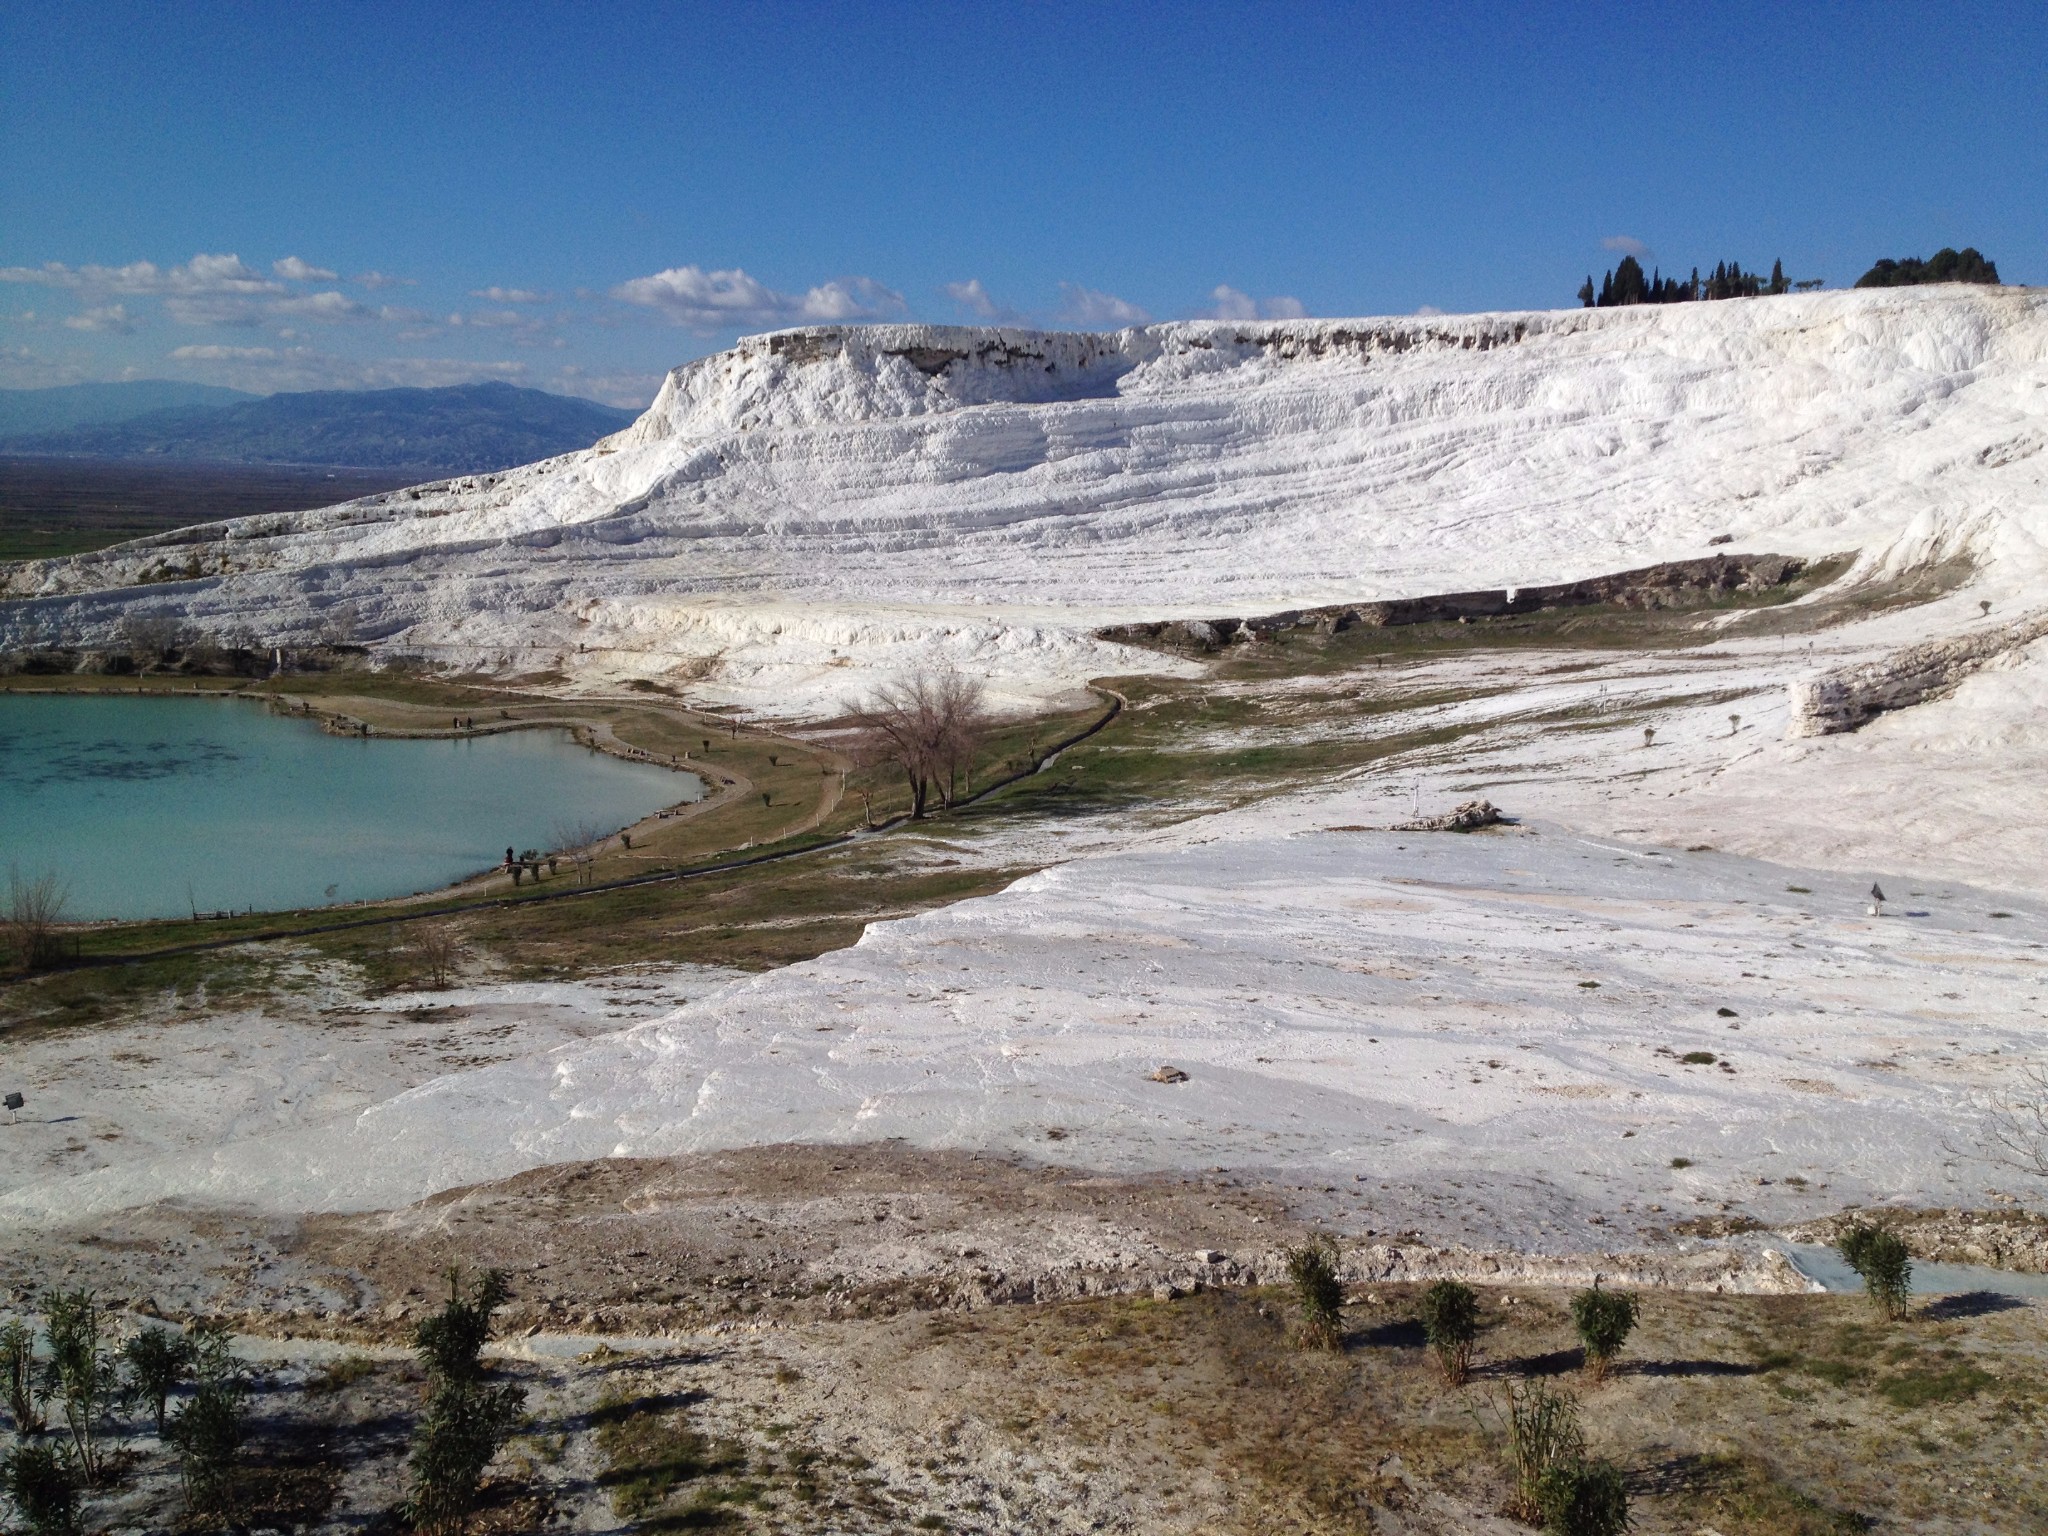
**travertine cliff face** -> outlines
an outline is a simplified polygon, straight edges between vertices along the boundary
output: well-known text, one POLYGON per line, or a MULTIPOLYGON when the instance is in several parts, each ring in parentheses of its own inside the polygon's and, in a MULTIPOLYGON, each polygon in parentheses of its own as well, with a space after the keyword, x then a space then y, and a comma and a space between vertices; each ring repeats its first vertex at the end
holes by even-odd
POLYGON ((302 646, 344 629, 375 652, 496 674, 550 672, 601 687, 635 677, 687 685, 696 697, 792 713, 838 706, 853 676, 899 669, 937 650, 1015 696, 1047 696, 1139 661, 1101 633, 1116 626, 1340 609, 1362 624, 1521 611, 1555 601, 1693 602, 1699 562, 1724 553, 1705 578, 1763 579, 1743 558, 1893 551, 1910 568, 1942 549, 2007 571, 1985 594, 2006 602, 2048 546, 2048 292, 1929 287, 1594 311, 1337 321, 1185 322, 1096 334, 929 326, 815 327, 754 338, 675 370, 641 421, 583 453, 307 512, 213 523, 98 553, 0 570, 0 650, 104 647, 136 610, 264 646, 302 646), (1631 592, 1592 591, 1630 572, 1631 592))

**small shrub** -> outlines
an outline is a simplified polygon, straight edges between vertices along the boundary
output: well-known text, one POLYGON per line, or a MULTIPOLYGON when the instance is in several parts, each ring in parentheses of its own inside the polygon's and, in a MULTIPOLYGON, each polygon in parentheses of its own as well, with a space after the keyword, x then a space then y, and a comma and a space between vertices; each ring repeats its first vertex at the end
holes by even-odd
POLYGON ((46 1324, 51 1357, 46 1378, 51 1395, 59 1402, 79 1474, 88 1486, 98 1486, 105 1471, 104 1431, 119 1388, 114 1355, 102 1335, 102 1312, 95 1295, 87 1289, 54 1294, 48 1305, 46 1324))
POLYGON ((461 966, 464 950, 459 936, 451 929, 439 924, 421 923, 414 925, 405 942, 404 951, 413 977, 418 985, 429 990, 445 990, 451 986, 461 966))
POLYGON ((1891 1230, 1874 1224, 1861 1222, 1850 1225, 1838 1239, 1837 1248, 1845 1262, 1860 1276, 1871 1299, 1882 1317, 1890 1321, 1906 1317, 1911 1289, 1911 1258, 1903 1241, 1891 1230))
POLYGON ((1632 1527, 1625 1480, 1619 1469, 1605 1461, 1572 1461, 1551 1467, 1538 1481, 1535 1492, 1543 1529, 1550 1536, 1620 1536, 1632 1527))
POLYGON ((1471 1287, 1455 1280, 1442 1280, 1431 1285, 1423 1294, 1421 1301, 1421 1319, 1426 1338, 1447 1383, 1453 1386, 1462 1385, 1469 1373, 1471 1354, 1477 1331, 1478 1297, 1471 1287))
POLYGON ((17 1438, 22 1439, 41 1432, 45 1424, 39 1409, 35 1383, 33 1330, 24 1322, 15 1318, 0 1328, 0 1392, 4 1392, 8 1412, 17 1438))
POLYGON ((445 1274, 450 1284, 450 1298, 439 1313, 422 1320, 414 1329, 414 1348, 432 1379, 465 1382, 481 1376, 479 1357, 482 1346, 490 1337, 492 1315, 509 1298, 509 1285, 504 1271, 487 1269, 465 1293, 460 1268, 452 1268, 445 1274))
POLYGON ((1682 1063, 1692 1065, 1714 1065, 1717 1059, 1714 1053, 1703 1050, 1695 1050, 1684 1053, 1679 1059, 1682 1063))
POLYGON ((1671 1158, 1669 1166, 1674 1170, 1683 1170, 1694 1165, 1693 1160, 1686 1157, 1680 1156, 1671 1158))
POLYGON ((410 1460, 412 1484, 405 1512, 417 1531, 433 1536, 461 1531, 476 1503, 484 1471, 516 1427, 525 1398, 525 1390, 513 1384, 492 1387, 486 1383, 479 1353, 490 1336, 493 1315, 510 1295, 505 1273, 490 1269, 465 1291, 460 1267, 449 1269, 450 1295, 440 1314, 422 1321, 414 1331, 415 1348, 430 1377, 428 1406, 415 1433, 410 1460))
POLYGON ((152 1408, 157 1432, 161 1439, 166 1429, 166 1406, 169 1395, 185 1378, 193 1362, 193 1345, 190 1339, 175 1330, 147 1327, 126 1342, 121 1352, 128 1374, 128 1393, 152 1408))
POLYGON ((1319 1237, 1287 1253, 1287 1272, 1295 1292, 1299 1314, 1298 1341, 1301 1347, 1334 1350, 1340 1347, 1342 1290, 1337 1271, 1337 1252, 1329 1239, 1319 1237))
POLYGON ((26 1440, 18 1443, 0 1466, 7 1493, 32 1536, 75 1536, 79 1531, 79 1478, 68 1446, 26 1440))
POLYGON ((60 926, 69 891, 54 873, 46 872, 37 876, 24 876, 18 868, 10 867, 6 903, 0 910, 0 930, 6 933, 14 965, 25 973, 56 964, 64 956, 60 926))
POLYGON ((1638 1320, 1639 1300, 1633 1293, 1602 1291, 1597 1282, 1594 1287, 1575 1296, 1571 1303, 1571 1316, 1584 1350, 1587 1371, 1596 1382, 1604 1379, 1613 1360, 1620 1352, 1638 1320))
POLYGON ((180 1469, 189 1513, 211 1521, 231 1514, 234 1476, 246 1429, 247 1378, 240 1361, 232 1354, 225 1326, 210 1323, 197 1328, 189 1341, 195 1389, 165 1430, 166 1440, 180 1452, 180 1469))
POLYGON ((410 1461, 412 1488, 406 1511, 417 1530, 424 1533, 460 1532, 476 1503, 485 1469, 510 1436, 524 1407, 525 1391, 514 1383, 494 1387, 474 1380, 437 1383, 417 1432, 410 1461))
POLYGON ((1533 1523, 1544 1517, 1540 1493, 1545 1478, 1557 1468, 1576 1466, 1584 1460, 1584 1443, 1576 1399, 1569 1393, 1549 1390, 1541 1382, 1532 1382, 1519 1392, 1511 1385, 1508 1389, 1505 1416, 1509 1453, 1515 1485, 1509 1501, 1509 1512, 1516 1518, 1533 1523))

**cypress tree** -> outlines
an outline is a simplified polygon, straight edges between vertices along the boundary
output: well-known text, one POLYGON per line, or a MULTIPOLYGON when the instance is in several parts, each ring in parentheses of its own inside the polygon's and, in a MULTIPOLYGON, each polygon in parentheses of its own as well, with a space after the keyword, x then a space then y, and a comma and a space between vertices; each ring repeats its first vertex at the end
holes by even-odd
POLYGON ((1588 274, 1584 283, 1577 295, 1583 307, 1593 308, 1595 304, 1595 292, 1591 276, 1588 274))
POLYGON ((1639 263, 1633 255, 1625 255, 1613 271, 1613 302, 1618 305, 1645 303, 1647 296, 1647 283, 1639 263))

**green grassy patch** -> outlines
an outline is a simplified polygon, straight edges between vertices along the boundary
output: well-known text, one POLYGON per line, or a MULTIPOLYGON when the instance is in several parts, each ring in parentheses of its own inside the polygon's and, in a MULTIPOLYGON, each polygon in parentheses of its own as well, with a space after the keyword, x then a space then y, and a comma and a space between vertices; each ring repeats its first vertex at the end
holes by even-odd
POLYGON ((1902 1410, 1912 1410, 1966 1401, 1997 1384, 1997 1378, 1968 1362, 1953 1362, 1943 1367, 1911 1369, 1883 1381, 1876 1390, 1893 1406, 1902 1410))
POLYGON ((1833 1507, 1784 1481, 1766 1463, 1756 1456, 1727 1455, 1705 1458, 1698 1467, 1689 1515, 1695 1523, 1706 1522, 1725 1536, 1852 1536, 1871 1528, 1873 1521, 1858 1513, 1833 1507))
POLYGON ((697 1496, 680 1508, 669 1507, 680 1488, 744 1472, 748 1461, 742 1448, 729 1442, 713 1442, 689 1425, 686 1409, 610 1393, 597 1405, 595 1443, 603 1466, 596 1482, 606 1491, 614 1513, 630 1521, 660 1510, 668 1518, 645 1529, 713 1529, 733 1523, 731 1512, 720 1499, 701 1497, 715 1490, 695 1489, 697 1496))

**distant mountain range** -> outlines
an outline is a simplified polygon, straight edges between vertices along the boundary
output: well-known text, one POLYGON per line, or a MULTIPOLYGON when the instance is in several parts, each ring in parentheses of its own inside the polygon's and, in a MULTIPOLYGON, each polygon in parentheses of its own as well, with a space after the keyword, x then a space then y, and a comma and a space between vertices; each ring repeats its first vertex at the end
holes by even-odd
POLYGON ((90 383, 38 389, 0 389, 0 441, 23 435, 56 432, 75 427, 123 421, 151 412, 177 408, 218 407, 260 398, 256 395, 223 387, 159 380, 112 383, 90 383))
POLYGON ((205 386, 149 382, 0 392, 0 453, 199 462, 343 466, 414 471, 430 475, 498 470, 581 449, 631 423, 637 413, 497 382, 434 388, 288 393, 257 397, 205 386))

